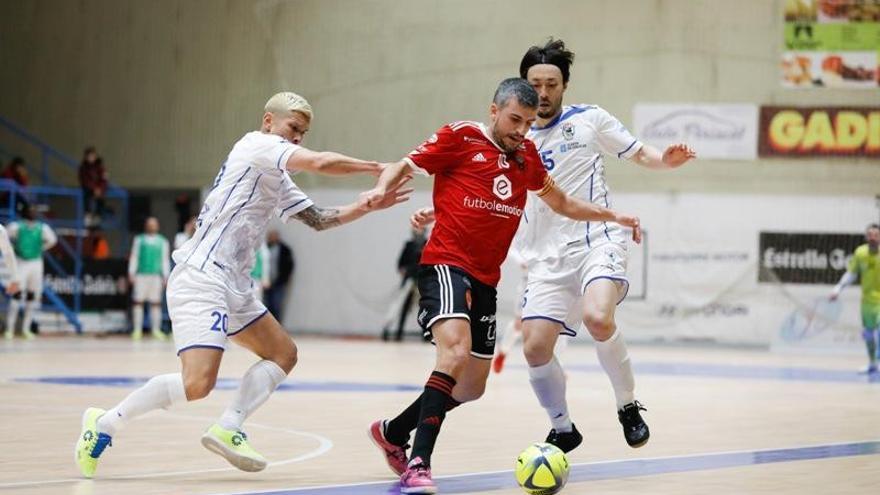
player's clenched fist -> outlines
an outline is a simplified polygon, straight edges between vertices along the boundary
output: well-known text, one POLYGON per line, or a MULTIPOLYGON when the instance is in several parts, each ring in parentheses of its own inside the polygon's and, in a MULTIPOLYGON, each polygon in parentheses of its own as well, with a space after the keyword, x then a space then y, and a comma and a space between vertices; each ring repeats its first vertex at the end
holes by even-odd
POLYGON ((424 229, 428 225, 434 221, 434 209, 429 207, 425 207, 418 210, 412 215, 410 219, 412 227, 418 229, 424 229))

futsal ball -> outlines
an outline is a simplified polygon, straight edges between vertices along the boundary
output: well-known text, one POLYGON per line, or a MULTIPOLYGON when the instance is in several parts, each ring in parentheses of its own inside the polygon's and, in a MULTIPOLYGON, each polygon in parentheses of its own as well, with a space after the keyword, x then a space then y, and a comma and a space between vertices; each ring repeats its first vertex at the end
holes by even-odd
POLYGON ((537 443, 528 447, 518 456, 515 469, 516 480, 525 492, 531 495, 552 495, 560 492, 565 485, 568 479, 570 467, 567 457, 560 449, 550 443, 537 443))

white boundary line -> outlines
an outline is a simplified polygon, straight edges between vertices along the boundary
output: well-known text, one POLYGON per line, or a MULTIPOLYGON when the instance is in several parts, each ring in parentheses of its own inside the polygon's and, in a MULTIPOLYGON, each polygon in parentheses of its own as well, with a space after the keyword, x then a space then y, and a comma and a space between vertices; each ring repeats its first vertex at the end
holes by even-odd
MULTIPOLYGON (((265 425, 251 422, 248 427, 284 433, 311 438, 319 443, 318 447, 307 453, 279 461, 271 462, 267 465, 273 467, 302 462, 323 455, 332 449, 334 445, 330 439, 313 433, 265 425)), ((236 467, 215 468, 162 472, 151 472, 102 477, 91 481, 104 480, 123 480, 157 478, 184 475, 190 475, 219 472, 238 471, 236 467)), ((0 488, 8 488, 82 482, 90 480, 86 478, 63 478, 52 480, 28 481, 5 483, 0 483, 0 488)), ((167 412, 165 414, 175 418, 190 421, 204 421, 213 422, 217 418, 211 417, 194 416, 167 412)), ((10 408, 46 411, 47 407, 40 407, 24 405, 6 404, 0 404, 0 408, 10 408)), ((52 408, 52 411, 58 411, 58 408, 52 408)), ((67 408, 73 414, 72 408, 67 408)))
MULTIPOLYGON (((622 459, 575 464, 571 464, 571 469, 614 464, 623 462, 642 461, 658 461, 705 456, 740 455, 762 453, 783 450, 823 448, 865 443, 880 442, 880 439, 863 440, 799 446, 795 447, 779 447, 754 450, 743 450, 685 454, 669 456, 622 459)), ((338 484, 330 485, 319 485, 289 489, 284 488, 271 490, 238 492, 229 493, 224 492, 209 495, 262 495, 276 493, 295 493, 323 489, 354 487, 365 487, 377 485, 383 485, 396 482, 394 478, 386 481, 338 484)), ((513 470, 504 470, 477 472, 443 476, 433 478, 437 480, 469 478, 508 473, 512 475, 513 470)), ((646 476, 654 476, 674 473, 651 473, 646 476)), ((785 462, 797 462, 796 458, 785 462)))

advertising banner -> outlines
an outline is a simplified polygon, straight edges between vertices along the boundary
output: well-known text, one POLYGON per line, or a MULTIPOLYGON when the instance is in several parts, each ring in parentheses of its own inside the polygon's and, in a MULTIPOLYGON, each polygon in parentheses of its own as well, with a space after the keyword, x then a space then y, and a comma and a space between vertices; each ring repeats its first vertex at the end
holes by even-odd
MULTIPOLYGON (((73 275, 74 271, 73 261, 69 260, 62 261, 61 265, 69 275, 65 277, 53 272, 47 264, 44 277, 44 285, 54 290, 68 305, 72 307, 75 291, 80 290, 82 311, 95 311, 116 309, 123 310, 129 306, 129 284, 127 276, 127 259, 85 260, 83 266, 82 281, 79 285, 73 275)), ((44 297, 44 304, 48 303, 44 297)))
POLYGON ((847 156, 856 157, 880 157, 880 107, 797 107, 763 106, 760 111, 760 124, 758 154, 763 157, 847 156))
POLYGON ((662 150, 669 145, 682 142, 691 146, 700 158, 740 160, 751 160, 756 158, 758 126, 758 107, 751 104, 640 104, 634 107, 634 132, 639 139, 662 150))
POLYGON ((786 0, 785 5, 784 50, 781 63, 781 82, 784 87, 800 88, 878 89, 880 85, 880 71, 878 67, 880 47, 880 0, 786 0))

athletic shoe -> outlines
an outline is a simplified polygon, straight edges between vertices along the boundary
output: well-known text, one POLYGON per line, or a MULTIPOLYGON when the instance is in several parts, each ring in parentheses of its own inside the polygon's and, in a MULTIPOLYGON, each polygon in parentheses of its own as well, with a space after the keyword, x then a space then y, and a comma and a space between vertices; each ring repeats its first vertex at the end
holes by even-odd
POLYGON ((23 337, 27 340, 32 340, 35 338, 35 334, 32 332, 28 330, 23 330, 23 337))
POLYGON ((77 441, 75 452, 75 460, 82 475, 91 479, 94 475, 97 467, 98 459, 106 448, 111 445, 111 437, 104 433, 97 432, 97 420, 106 412, 102 409, 94 408, 88 408, 84 413, 82 419, 82 431, 77 441))
POLYGON ((14 330, 10 329, 7 329, 5 333, 4 338, 7 340, 12 340, 14 337, 14 330))
POLYGON ((867 367, 860 369, 859 373, 862 374, 873 374, 877 372, 878 371, 878 367, 876 363, 872 363, 867 366, 867 367))
POLYGON ((430 468, 423 463, 421 457, 415 457, 409 464, 401 477, 400 484, 400 494, 433 494, 437 492, 437 488, 433 481, 430 468))
POLYGON ((207 449, 225 458, 228 462, 242 471, 255 472, 265 469, 267 462, 265 458, 251 447, 244 432, 237 430, 228 430, 223 428, 218 424, 213 424, 201 438, 202 445, 207 449))
POLYGON ((168 341, 168 335, 164 332, 161 330, 155 330, 151 332, 153 337, 155 340, 163 342, 168 341))
POLYGON ((387 421, 383 420, 379 420, 372 423, 369 428, 368 433, 369 437, 378 448, 383 451, 387 465, 396 475, 400 476, 407 470, 407 457, 406 450, 410 445, 399 446, 392 443, 386 439, 384 434, 387 421))
POLYGON ((582 443, 583 437, 579 432, 573 423, 571 432, 560 432, 555 429, 552 429, 545 440, 546 443, 549 443, 557 447, 565 453, 569 452, 577 447, 582 443))
POLYGON ((131 336, 132 340, 139 341, 142 339, 143 335, 143 330, 141 329, 134 329, 131 334, 131 336))
POLYGON ((626 441, 630 447, 638 448, 644 445, 648 442, 650 435, 648 426, 641 417, 640 411, 647 411, 637 400, 632 403, 627 404, 618 411, 619 422, 621 423, 626 441))
POLYGON ((492 368, 495 373, 500 373, 504 366, 506 355, 504 352, 499 352, 495 357, 492 363, 492 368))

